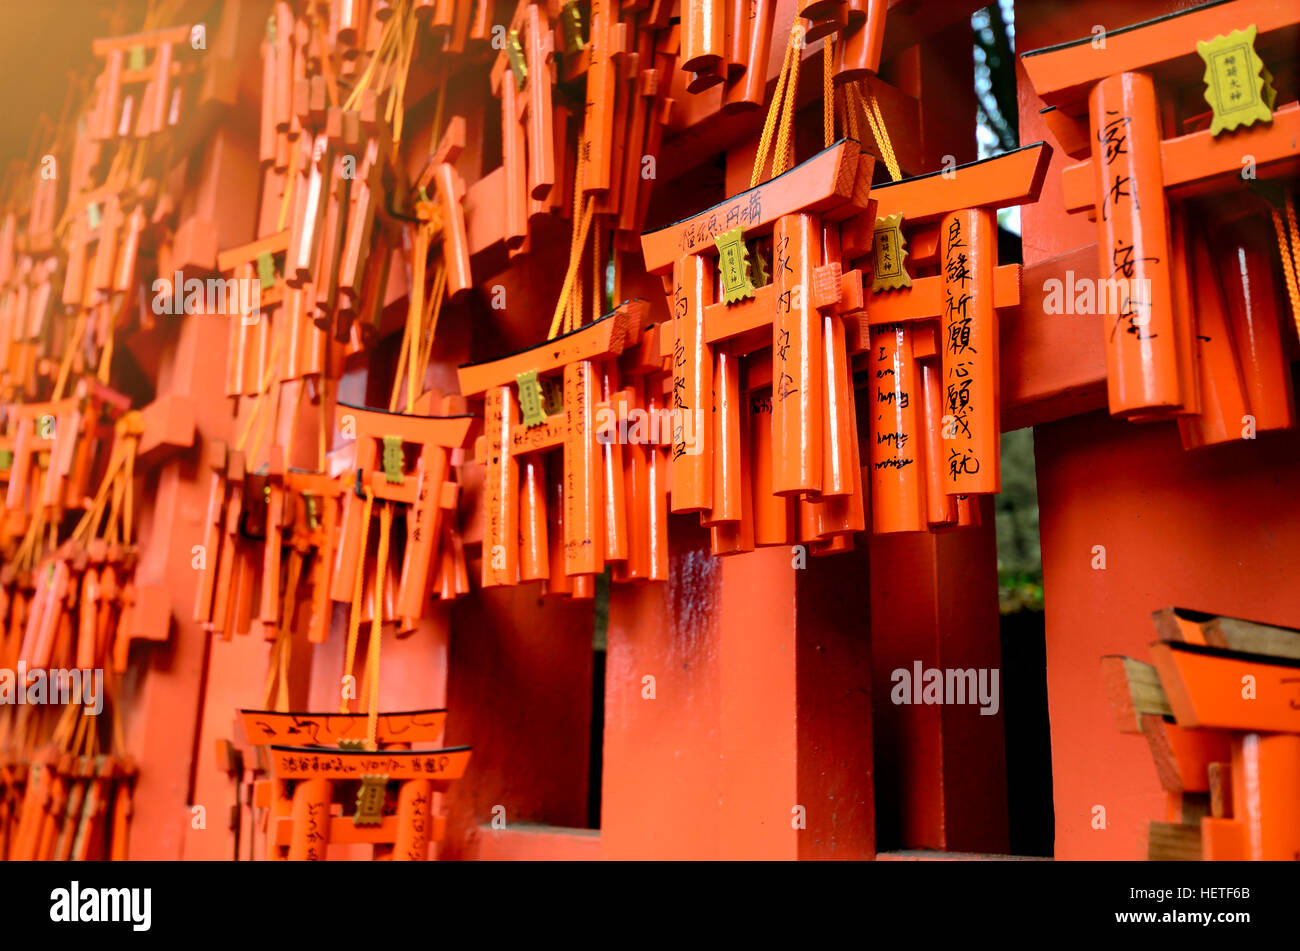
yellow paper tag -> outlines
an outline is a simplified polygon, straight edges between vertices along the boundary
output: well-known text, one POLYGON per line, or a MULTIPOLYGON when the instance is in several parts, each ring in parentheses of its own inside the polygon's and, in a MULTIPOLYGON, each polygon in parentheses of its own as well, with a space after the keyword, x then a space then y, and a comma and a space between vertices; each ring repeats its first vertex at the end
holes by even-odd
POLYGON ((353 819, 354 825, 379 825, 382 821, 388 775, 362 775, 357 798, 357 807, 353 819))
POLYGON ((264 252, 256 257, 256 268, 262 292, 269 290, 275 285, 275 273, 273 257, 270 252, 264 252))
POLYGON ((521 41, 517 30, 512 30, 508 35, 506 43, 506 51, 509 67, 514 77, 517 90, 523 90, 527 77, 527 66, 521 41))
POLYGON ((723 302, 729 304, 754 296, 755 289, 750 277, 750 267, 748 257, 748 250, 744 242, 741 227, 716 236, 714 240, 719 252, 719 271, 723 288, 723 302))
POLYGON ((303 492, 302 497, 304 505, 304 511, 307 524, 309 530, 314 531, 318 530, 320 526, 320 519, 321 513, 320 508, 322 500, 314 493, 303 492))
POLYGON ((1258 122, 1270 122, 1273 116, 1264 88, 1268 85, 1262 75, 1263 64, 1253 48, 1258 28, 1253 24, 1243 30, 1236 30, 1226 36, 1216 36, 1213 40, 1198 42, 1197 51, 1207 65, 1203 77, 1206 86, 1204 96, 1214 112, 1210 132, 1213 136, 1258 122))
POLYGON ((906 241, 902 233, 903 215, 897 214, 877 219, 873 233, 874 263, 872 289, 873 293, 904 287, 911 287, 911 279, 905 267, 906 241))
POLYGON ((571 0, 561 8, 560 23, 560 29, 563 51, 567 54, 573 54, 581 51, 584 45, 582 36, 583 30, 582 16, 576 0, 571 0))
POLYGON ((383 444, 382 465, 385 478, 388 483, 398 485, 403 484, 405 463, 403 442, 400 436, 383 436, 382 440, 383 444))
POLYGON ((516 375, 517 390, 523 425, 528 428, 543 424, 546 420, 546 415, 543 410, 541 388, 538 378, 538 371, 535 369, 516 375))

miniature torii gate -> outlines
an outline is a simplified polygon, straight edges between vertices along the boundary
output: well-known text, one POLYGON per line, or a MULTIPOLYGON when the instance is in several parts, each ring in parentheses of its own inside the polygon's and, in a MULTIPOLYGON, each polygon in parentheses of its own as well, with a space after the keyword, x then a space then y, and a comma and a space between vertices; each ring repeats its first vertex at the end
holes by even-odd
MULTIPOLYGON (((236 98, 229 60, 215 52, 196 53, 207 48, 195 44, 196 31, 205 30, 203 23, 170 27, 136 34, 96 38, 91 45, 95 55, 104 58, 105 66, 95 83, 95 100, 87 118, 87 144, 97 147, 106 140, 147 137, 172 130, 178 137, 176 153, 180 154, 194 137, 200 136, 207 122, 188 125, 180 120, 187 111, 208 111, 212 105, 233 105, 236 98)), ((176 231, 172 245, 172 261, 182 270, 210 271, 216 260, 217 230, 211 221, 192 216, 176 231)), ((216 32, 244 29, 238 19, 244 7, 233 6, 216 32)))
POLYGON ((1150 857, 1219 860, 1272 860, 1300 858, 1300 646, 1300 632, 1238 619, 1168 608, 1152 613, 1160 640, 1150 646, 1154 667, 1126 657, 1103 657, 1103 665, 1120 731, 1146 735, 1161 783, 1169 795, 1173 822, 1151 822, 1150 857), (1188 797, 1208 793, 1208 804, 1195 805, 1188 797))
POLYGON ((663 371, 653 331, 641 333, 648 307, 644 300, 629 300, 594 322, 507 357, 460 367, 459 377, 462 394, 485 397, 485 440, 478 455, 486 465, 482 578, 484 587, 545 579, 549 593, 588 597, 594 595, 594 578, 608 563, 623 563, 618 575, 664 580, 667 574, 666 513, 662 462, 657 448, 621 445, 616 434, 603 437, 597 410, 640 403, 638 390, 644 384, 646 408, 657 417, 662 400, 653 379, 637 380, 663 371), (563 472, 551 501, 543 452, 563 446, 563 472), (562 404, 548 406, 541 386, 558 373, 562 378, 562 404), (620 368, 635 384, 625 389, 619 386, 620 368))
MULTIPOLYGON (((321 377, 327 370, 328 342, 325 334, 312 321, 313 300, 310 287, 288 285, 282 280, 276 280, 276 260, 280 261, 279 273, 284 273, 291 232, 284 230, 235 248, 219 252, 217 269, 235 279, 234 293, 242 308, 231 322, 231 338, 227 369, 227 396, 255 395, 260 393, 272 353, 272 324, 283 317, 285 322, 277 379, 281 382, 307 376, 321 377), (252 281, 258 281, 257 313, 243 312, 243 304, 252 303, 250 289, 252 281)), ((227 301, 232 292, 227 284, 227 301)))
POLYGON ((931 174, 875 186, 871 194, 874 210, 843 225, 842 251, 847 262, 874 252, 871 283, 862 277, 857 334, 848 351, 868 373, 871 411, 868 433, 874 532, 917 531, 954 524, 969 524, 975 513, 966 496, 999 492, 1000 409, 997 310, 1019 304, 1020 265, 998 265, 994 209, 1036 201, 1052 154, 1049 145, 1036 143, 1001 155, 931 174), (938 267, 936 276, 910 276, 908 268, 938 267))
POLYGON ((501 102, 503 166, 506 172, 505 216, 506 242, 511 249, 520 247, 528 236, 529 209, 539 206, 547 211, 558 203, 552 194, 556 181, 554 114, 552 101, 554 32, 547 11, 533 0, 519 0, 510 24, 505 48, 497 55, 490 74, 491 89, 501 102))
POLYGON ((111 434, 114 420, 131 408, 129 399, 88 378, 77 383, 73 395, 54 402, 11 404, 6 410, 15 423, 4 509, 11 513, 30 513, 39 505, 60 509, 81 507, 99 458, 102 463, 102 448, 111 434), (39 458, 46 459, 44 480, 40 480, 39 458))
MULTIPOLYGON (((361 546, 366 535, 364 493, 369 492, 377 503, 403 505, 406 512, 406 541, 394 612, 401 634, 411 633, 422 615, 429 592, 431 567, 441 534, 442 514, 448 492, 454 500, 456 487, 449 479, 452 451, 464 447, 472 420, 471 415, 410 415, 338 403, 338 420, 346 420, 355 431, 354 486, 345 495, 342 529, 334 564, 331 596, 335 601, 352 602, 359 572, 367 557, 361 546)), ((385 614, 386 590, 375 584, 373 610, 385 614)), ((385 564, 377 567, 382 577, 387 573, 385 564)))
MULTIPOLYGON (((1191 248, 1182 216, 1170 200, 1241 186, 1244 155, 1250 153, 1258 179, 1293 176, 1299 164, 1300 108, 1295 102, 1273 112, 1266 70, 1262 79, 1250 38, 1293 28, 1300 20, 1294 3, 1210 3, 1109 33, 1099 49, 1089 38, 1021 55, 1034 89, 1048 103, 1047 122, 1071 156, 1089 155, 1088 160, 1064 169, 1062 180, 1066 210, 1089 213, 1098 223, 1099 276, 1108 284, 1124 284, 1096 305, 1105 314, 1109 404, 1112 414, 1138 419, 1199 416, 1208 392, 1216 416, 1233 417, 1232 405, 1255 416, 1259 429, 1293 426, 1287 376, 1278 338, 1280 330, 1271 301, 1257 318, 1269 325, 1246 330, 1270 355, 1238 378, 1227 324, 1212 292, 1193 294, 1189 270, 1204 280, 1205 251, 1191 248), (1245 125, 1271 112, 1271 121, 1222 138, 1216 133, 1239 124, 1223 102, 1209 128, 1163 139, 1161 103, 1150 70, 1181 76, 1196 75, 1215 85, 1240 70, 1250 84, 1245 125), (1198 340, 1197 311, 1208 321, 1198 340), (1198 351, 1201 373, 1214 377, 1198 385, 1198 351), (1226 38, 1231 47, 1212 54, 1226 38)), ((1192 445, 1238 437, 1238 421, 1218 419, 1184 432, 1185 443, 1192 445)), ((1271 284, 1271 267, 1254 264, 1251 274, 1271 284)))
POLYGON ((410 750, 409 744, 440 741, 448 712, 442 709, 378 714, 375 742, 379 750, 359 749, 368 739, 367 714, 284 713, 256 710, 239 711, 247 738, 253 746, 269 746, 272 779, 257 781, 255 805, 267 810, 267 855, 273 859, 324 860, 329 844, 372 844, 395 860, 427 861, 429 844, 443 839, 446 817, 433 815, 433 793, 446 791, 451 781, 462 777, 472 754, 469 746, 424 750, 410 750), (359 781, 353 817, 333 814, 336 793, 346 795, 341 784, 359 781), (388 784, 398 782, 395 807, 387 806, 388 784))
MULTIPOLYGON (((703 523, 712 527, 716 554, 793 541, 791 498, 817 502, 817 516, 807 518, 804 536, 813 541, 862 529, 863 512, 854 410, 840 313, 849 311, 853 298, 843 292, 854 280, 841 274, 838 222, 866 209, 874 161, 846 138, 780 175, 689 218, 641 236, 646 270, 660 275, 670 293, 671 325, 662 329, 661 353, 672 360, 674 425, 671 490, 673 512, 700 512, 703 523), (771 412, 771 430, 759 419, 754 424, 753 487, 746 485, 741 418, 739 358, 771 346, 771 399, 751 407, 757 417, 771 412), (754 288, 745 243, 770 231, 772 238, 772 281, 754 288), (715 267, 719 268, 725 300, 716 301, 715 267), (745 516, 746 497, 750 497, 753 519, 745 516)), ((749 391, 763 384, 760 371, 747 381, 749 391)))
POLYGON ((1300 663, 1280 657, 1265 657, 1187 643, 1160 643, 1152 645, 1152 657, 1177 723, 1181 728, 1231 730, 1232 817, 1220 816, 1203 822, 1206 857, 1229 859, 1300 859, 1300 743, 1300 711, 1297 706, 1300 663), (1255 685, 1253 694, 1242 687, 1247 683, 1255 685))
POLYGON ((183 25, 138 34, 96 39, 92 45, 94 55, 105 57, 105 68, 99 80, 90 125, 91 139, 101 140, 130 136, 139 137, 158 133, 176 122, 180 105, 181 87, 174 84, 175 78, 192 72, 194 67, 177 58, 176 52, 187 48, 194 27, 183 25), (127 90, 143 84, 138 97, 127 90), (146 66, 145 57, 150 50, 153 54, 152 63, 146 66))
MULTIPOLYGON (((586 11, 588 40, 583 41, 578 5, 519 1, 511 18, 505 45, 490 69, 491 90, 501 100, 502 165, 469 186, 465 198, 469 251, 476 254, 501 241, 511 258, 527 252, 531 224, 542 215, 571 216, 577 167, 583 168, 580 198, 595 198, 594 213, 607 217, 616 250, 635 251, 637 234, 647 214, 651 181, 642 178, 643 158, 656 158, 673 101, 667 95, 680 30, 668 23, 673 4, 658 0, 635 10, 600 1, 586 11), (576 142, 569 141, 571 107, 555 100, 555 83, 569 84, 586 78, 586 86, 576 142)), ((736 89, 740 95, 760 100, 765 75, 736 89)))
POLYGON ((77 756, 46 749, 27 764, 7 761, 0 765, 8 795, 15 795, 11 803, 19 808, 3 816, 5 844, 4 859, 21 861, 42 860, 70 861, 125 860, 135 767, 131 758, 107 755, 77 756), (25 771, 25 780, 18 778, 25 771))

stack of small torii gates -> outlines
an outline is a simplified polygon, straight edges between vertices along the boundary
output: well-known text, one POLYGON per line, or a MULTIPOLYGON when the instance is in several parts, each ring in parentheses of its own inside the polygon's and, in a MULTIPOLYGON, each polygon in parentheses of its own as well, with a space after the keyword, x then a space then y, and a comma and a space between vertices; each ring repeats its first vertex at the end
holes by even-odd
POLYGON ((1148 857, 1153 860, 1300 860, 1300 631, 1183 609, 1166 608, 1152 614, 1159 640, 1150 646, 1152 665, 1130 657, 1106 657, 1102 663, 1119 731, 1144 735, 1169 806, 1166 820, 1149 822, 1148 857))

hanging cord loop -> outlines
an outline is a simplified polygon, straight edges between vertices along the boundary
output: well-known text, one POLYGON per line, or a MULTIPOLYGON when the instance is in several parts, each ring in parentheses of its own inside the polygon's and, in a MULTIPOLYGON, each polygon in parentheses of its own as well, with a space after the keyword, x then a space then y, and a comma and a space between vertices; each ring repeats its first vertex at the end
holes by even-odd
POLYGON ((805 28, 796 18, 787 43, 781 68, 765 120, 751 177, 750 188, 759 185, 770 151, 772 152, 772 177, 779 175, 793 164, 792 132, 799 71, 805 28), (773 150, 773 134, 777 139, 773 150))
POLYGON ((850 112, 856 111, 855 106, 863 112, 892 180, 899 181, 902 177, 901 172, 881 110, 873 89, 864 79, 849 87, 850 112))

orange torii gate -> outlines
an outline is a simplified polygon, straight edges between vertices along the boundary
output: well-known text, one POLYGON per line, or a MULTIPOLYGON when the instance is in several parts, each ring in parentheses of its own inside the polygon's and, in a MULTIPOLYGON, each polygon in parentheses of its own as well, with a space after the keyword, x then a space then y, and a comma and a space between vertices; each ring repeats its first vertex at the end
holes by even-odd
POLYGON ((1254 51, 1255 42, 1286 50, 1300 17, 1293 3, 1234 1, 1197 7, 1111 32, 1100 49, 1088 38, 1021 55, 1036 92, 1050 105, 1044 117, 1071 156, 1088 159, 1064 170, 1062 181, 1067 212, 1086 212, 1097 221, 1100 279, 1096 307, 1105 317, 1110 412, 1138 421, 1177 417, 1186 447, 1236 440, 1247 414, 1257 429, 1290 428, 1294 422, 1271 267, 1263 242, 1241 237, 1232 219, 1268 209, 1245 194, 1244 157, 1252 159, 1250 176, 1275 181, 1293 176, 1300 167, 1300 105, 1293 102, 1273 112, 1271 78, 1254 51), (1212 112, 1188 115, 1174 104, 1173 88, 1205 80, 1212 112), (1245 114, 1218 101, 1214 89, 1240 72, 1251 87, 1245 114), (1217 219, 1212 229, 1191 230, 1188 200, 1236 192, 1232 208, 1197 208, 1195 217, 1217 219), (1211 246, 1231 241, 1232 266, 1218 262, 1211 246), (1178 116, 1189 130, 1180 136, 1172 126, 1178 116), (1264 115, 1272 115, 1265 124, 1250 124, 1264 115), (1219 132, 1244 125, 1228 137, 1219 132))
POLYGON ((1152 613, 1159 640, 1149 647, 1154 666, 1126 657, 1109 655, 1102 662, 1120 732, 1144 734, 1169 801, 1168 822, 1151 821, 1149 857, 1218 860, 1286 860, 1300 858, 1300 631, 1177 608, 1165 608, 1152 613))
POLYGON ((559 194, 552 194, 556 181, 555 109, 552 105, 554 30, 548 10, 534 0, 519 0, 510 23, 505 47, 496 57, 489 76, 493 92, 501 100, 503 165, 506 171, 505 217, 507 245, 513 249, 521 246, 527 236, 530 211, 548 211, 558 203, 559 194))
POLYGON ((657 437, 625 444, 626 422, 633 409, 647 413, 656 432, 663 417, 662 370, 655 329, 642 330, 648 307, 644 300, 629 300, 590 324, 506 357, 460 367, 460 388, 465 395, 485 397, 485 437, 476 456, 486 465, 482 582, 485 587, 545 580, 548 593, 587 597, 594 595, 594 576, 613 563, 616 580, 667 579, 666 467, 657 437), (547 480, 545 452, 563 447, 562 475, 547 480))
POLYGON ((368 714, 294 713, 245 709, 239 713, 249 743, 255 747, 269 746, 272 778, 255 782, 254 804, 266 811, 267 856, 274 860, 325 860, 329 844, 373 844, 378 858, 425 861, 431 844, 444 838, 446 817, 434 815, 433 795, 463 776, 472 752, 469 746, 424 750, 410 750, 410 744, 441 741, 448 712, 442 709, 377 714, 375 735, 378 751, 360 748, 368 741, 368 714), (346 809, 350 801, 356 804, 354 816, 336 814, 336 801, 346 809))
POLYGON ((1199 644, 1162 642, 1151 645, 1152 658, 1179 728, 1229 731, 1232 815, 1218 815, 1201 819, 1204 856, 1211 859, 1244 860, 1293 860, 1300 857, 1300 723, 1300 661, 1290 658, 1249 654, 1199 644))
POLYGON ((351 468, 356 480, 345 496, 340 537, 335 557, 331 599, 350 603, 368 555, 362 546, 368 535, 366 493, 379 505, 404 506, 406 531, 401 572, 391 610, 387 586, 378 579, 393 579, 385 564, 378 564, 378 577, 367 583, 373 584, 372 612, 397 619, 399 635, 411 633, 423 614, 429 594, 432 569, 443 526, 443 512, 448 492, 454 499, 455 485, 450 479, 452 453, 465 445, 473 418, 463 414, 434 416, 405 414, 338 403, 337 416, 341 424, 355 432, 355 455, 351 468))
POLYGON ((978 515, 968 496, 999 492, 1000 407, 997 310, 1020 303, 1020 265, 998 265, 995 209, 1036 201, 1052 154, 1049 145, 1038 142, 1004 154, 939 172, 875 186, 871 194, 874 210, 844 224, 842 248, 846 262, 870 255, 870 279, 862 276, 856 334, 849 348, 855 366, 867 371, 871 413, 868 434, 874 532, 880 533, 969 524, 978 515))
POLYGON ((257 395, 262 391, 274 353, 278 352, 276 380, 283 382, 312 375, 319 383, 326 373, 330 355, 328 335, 312 321, 314 301, 311 285, 290 286, 283 280, 291 232, 284 230, 241 246, 222 251, 218 256, 218 270, 230 277, 225 286, 227 310, 239 318, 230 320, 230 345, 227 368, 227 396, 257 395), (273 324, 281 324, 278 351, 273 342, 273 324))
POLYGON ((853 278, 841 274, 838 222, 866 209, 874 161, 846 138, 780 175, 682 221, 642 235, 646 270, 660 275, 670 296, 671 325, 663 329, 660 352, 672 362, 673 379, 672 511, 700 513, 718 554, 752 550, 756 545, 786 545, 796 538, 795 500, 801 501, 797 537, 824 545, 863 527, 863 505, 856 422, 841 314, 851 309, 853 278), (772 280, 765 283, 754 267, 758 257, 770 231, 772 280), (743 374, 750 394, 770 384, 771 398, 750 398, 747 413, 741 399, 743 374), (771 347, 770 370, 763 361, 741 359, 771 347))

